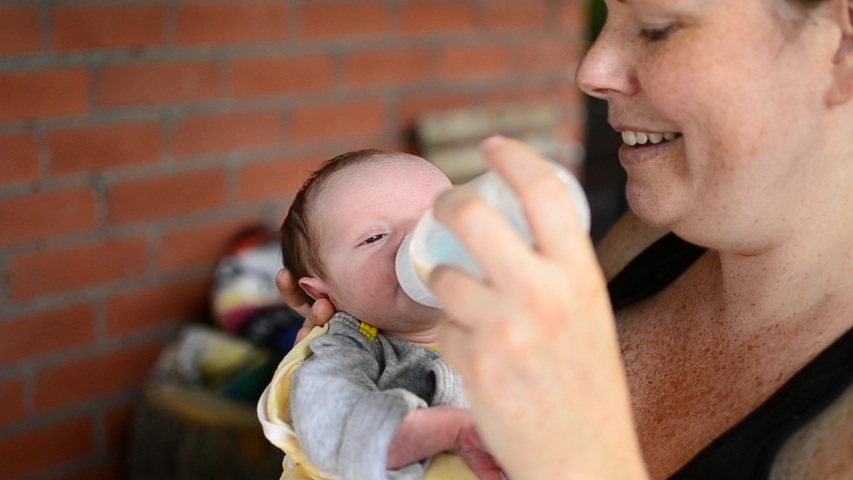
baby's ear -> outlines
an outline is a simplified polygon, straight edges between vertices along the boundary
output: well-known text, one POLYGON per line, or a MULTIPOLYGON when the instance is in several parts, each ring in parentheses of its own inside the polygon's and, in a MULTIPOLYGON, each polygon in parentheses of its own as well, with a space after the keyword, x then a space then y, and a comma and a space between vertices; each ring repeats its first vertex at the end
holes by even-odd
POLYGON ((329 299, 328 287, 324 281, 316 277, 303 277, 298 280, 298 283, 302 290, 315 301, 321 299, 329 299))
POLYGON ((842 35, 834 58, 835 76, 835 83, 829 94, 828 100, 830 104, 843 104, 853 99, 853 0, 836 0, 836 11, 842 35))

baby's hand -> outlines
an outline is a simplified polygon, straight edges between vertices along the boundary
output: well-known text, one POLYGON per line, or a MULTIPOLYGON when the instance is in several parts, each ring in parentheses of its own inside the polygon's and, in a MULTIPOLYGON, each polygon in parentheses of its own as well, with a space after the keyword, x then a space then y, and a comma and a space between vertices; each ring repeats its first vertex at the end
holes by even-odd
POLYGON ((459 455, 481 480, 501 480, 505 479, 500 468, 488 452, 475 428, 472 414, 460 408, 448 406, 433 407, 416 409, 408 414, 398 429, 389 448, 387 465, 389 469, 395 469, 433 456, 443 452, 453 452, 459 455))
POLYGON ((469 421, 463 424, 459 431, 455 452, 458 453, 473 471, 481 480, 503 480, 506 478, 503 474, 501 469, 487 450, 480 436, 476 430, 473 418, 469 413, 468 418, 469 421))

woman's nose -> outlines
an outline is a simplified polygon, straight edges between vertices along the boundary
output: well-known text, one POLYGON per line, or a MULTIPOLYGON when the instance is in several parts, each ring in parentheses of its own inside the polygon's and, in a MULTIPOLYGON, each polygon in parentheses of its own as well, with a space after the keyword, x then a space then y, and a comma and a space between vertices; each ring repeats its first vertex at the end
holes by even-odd
POLYGON ((638 86, 634 65, 631 60, 634 55, 631 51, 631 43, 618 41, 621 34, 604 29, 601 33, 582 60, 576 72, 576 83, 582 91, 591 96, 609 100, 616 94, 631 95, 637 92, 638 86))

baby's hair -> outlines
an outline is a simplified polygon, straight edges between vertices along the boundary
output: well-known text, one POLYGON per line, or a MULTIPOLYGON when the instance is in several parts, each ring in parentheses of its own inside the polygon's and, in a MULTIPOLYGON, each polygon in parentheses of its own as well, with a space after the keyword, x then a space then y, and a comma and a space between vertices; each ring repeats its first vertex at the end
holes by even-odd
MULTIPOLYGON (((329 182, 339 173, 352 166, 394 158, 414 160, 429 163, 423 159, 406 153, 376 149, 364 149, 341 154, 324 162, 305 182, 297 193, 281 226, 281 247, 283 263, 290 271, 295 281, 307 276, 325 277, 326 272, 319 251, 320 233, 312 221, 316 200, 329 182)), ((303 292, 308 302, 314 301, 303 292)))

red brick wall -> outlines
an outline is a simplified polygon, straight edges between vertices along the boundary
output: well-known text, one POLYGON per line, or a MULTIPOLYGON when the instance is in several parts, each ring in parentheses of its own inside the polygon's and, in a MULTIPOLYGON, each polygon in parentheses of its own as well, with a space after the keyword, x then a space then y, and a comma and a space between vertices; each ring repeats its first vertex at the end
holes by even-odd
POLYGON ((457 106, 496 105, 533 99, 566 106, 565 138, 581 139, 583 102, 569 79, 586 35, 583 0, 427 0, 55 1, 13 1, 0 4, 0 460, 0 478, 120 478, 129 416, 146 373, 179 324, 204 316, 211 268, 230 234, 253 221, 275 226, 307 172, 324 159, 349 149, 377 146, 412 150, 411 124, 420 113, 457 106))

